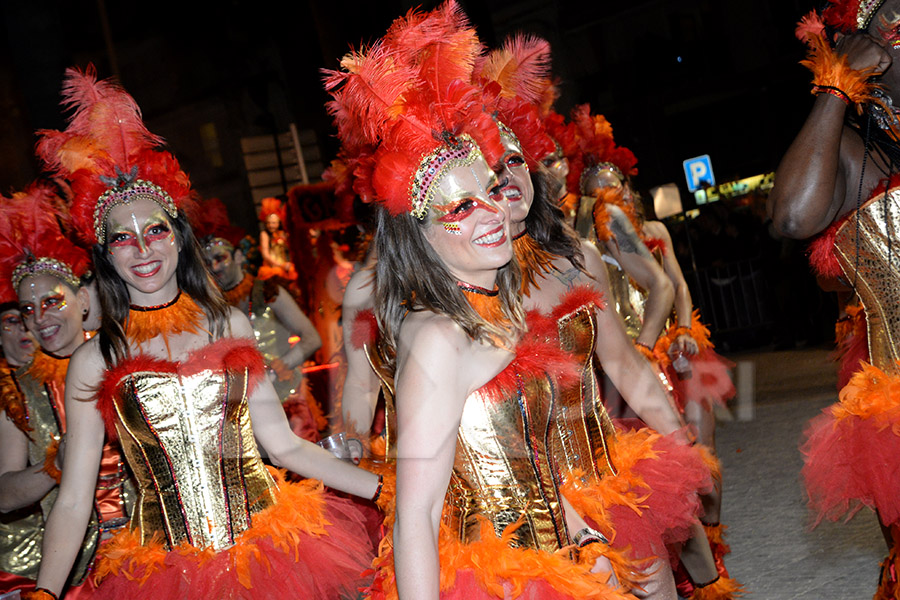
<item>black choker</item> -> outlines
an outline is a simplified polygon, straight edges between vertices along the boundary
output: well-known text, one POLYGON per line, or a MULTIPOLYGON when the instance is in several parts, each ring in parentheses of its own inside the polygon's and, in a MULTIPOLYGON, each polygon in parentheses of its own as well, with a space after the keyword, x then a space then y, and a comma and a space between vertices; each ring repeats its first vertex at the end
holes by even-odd
POLYGON ((458 287, 464 291, 486 296, 491 297, 497 296, 499 293, 499 288, 491 290, 470 284, 458 281, 457 283, 458 287))
POLYGON ((50 357, 57 360, 66 360, 70 359, 72 355, 68 355, 62 356, 48 351, 41 348, 41 352, 50 357))
POLYGON ((181 296, 181 291, 180 289, 175 298, 168 302, 159 305, 149 306, 141 306, 130 304, 129 308, 133 311, 146 312, 150 312, 164 309, 172 306, 177 303, 181 296))
POLYGON ((513 241, 515 241, 524 237, 528 234, 527 229, 523 229, 520 233, 512 237, 513 241))

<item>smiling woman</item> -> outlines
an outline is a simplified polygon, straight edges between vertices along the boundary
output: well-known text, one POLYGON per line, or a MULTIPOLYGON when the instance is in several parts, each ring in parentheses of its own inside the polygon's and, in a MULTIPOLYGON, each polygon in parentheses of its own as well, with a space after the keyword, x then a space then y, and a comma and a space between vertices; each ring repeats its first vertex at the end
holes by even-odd
MULTIPOLYGON (((519 289, 519 268, 512 258, 507 197, 501 191, 502 183, 489 168, 505 155, 496 123, 482 108, 484 101, 470 82, 480 42, 454 1, 426 14, 413 12, 395 21, 383 39, 364 51, 343 58, 344 71, 327 73, 326 84, 346 156, 373 146, 371 186, 380 205, 376 235, 375 309, 382 352, 395 383, 395 414, 387 414, 388 428, 396 428, 396 499, 384 503, 393 529, 380 546, 371 598, 507 598, 512 596, 544 599, 621 598, 611 561, 624 565, 597 536, 570 535, 578 521, 546 467, 551 461, 544 432, 546 407, 553 404, 559 379, 571 374, 571 365, 543 332, 525 332, 519 289), (582 550, 570 552, 573 543, 584 542, 582 550)), ((508 155, 511 170, 519 169, 515 155, 508 155)))
POLYGON ((200 247, 184 214, 191 195, 190 183, 172 154, 155 148, 162 141, 145 129, 134 100, 115 84, 97 80, 92 72, 67 71, 65 102, 76 110, 65 132, 44 132, 39 149, 49 166, 73 182, 73 226, 92 247, 103 314, 100 332, 73 356, 65 401, 72 423, 59 497, 47 522, 36 597, 47 598, 61 592, 77 551, 76 531, 89 514, 88 484, 97 470, 98 444, 105 430, 120 441, 139 488, 138 506, 128 529, 104 543, 94 572, 99 583, 94 598, 226 598, 295 597, 327 599, 354 596, 372 554, 359 515, 349 501, 326 495, 319 482, 285 483, 283 474, 264 466, 257 443, 267 452, 272 463, 351 494, 371 498, 380 488, 378 477, 339 460, 325 450, 296 437, 290 429, 279 400, 267 376, 247 317, 228 307, 204 264, 200 247))

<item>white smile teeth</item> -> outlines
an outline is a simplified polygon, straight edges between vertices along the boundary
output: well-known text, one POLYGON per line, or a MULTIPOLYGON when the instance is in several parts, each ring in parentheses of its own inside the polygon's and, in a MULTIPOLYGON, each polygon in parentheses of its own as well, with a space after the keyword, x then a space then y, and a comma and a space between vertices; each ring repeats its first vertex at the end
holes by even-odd
POLYGON ((52 326, 44 327, 39 330, 41 337, 45 338, 55 334, 59 327, 57 324, 52 326))
POLYGON ((518 198, 522 195, 519 190, 515 188, 506 188, 501 191, 502 195, 508 199, 513 198, 518 198))
POLYGON ((475 243, 482 245, 488 245, 496 242, 502 239, 504 233, 502 228, 495 233, 486 235, 476 240, 475 243))
POLYGON ((133 270, 139 273, 146 274, 150 273, 156 269, 159 263, 152 263, 145 265, 141 265, 133 267, 133 270))

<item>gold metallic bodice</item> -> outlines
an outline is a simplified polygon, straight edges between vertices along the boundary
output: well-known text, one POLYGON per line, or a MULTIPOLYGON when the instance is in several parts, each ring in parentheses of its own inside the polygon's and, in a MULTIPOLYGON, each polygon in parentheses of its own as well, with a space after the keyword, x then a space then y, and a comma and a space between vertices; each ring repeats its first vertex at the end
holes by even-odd
MULTIPOLYGON (((60 439, 61 433, 65 431, 64 412, 58 404, 62 399, 48 392, 47 388, 27 373, 28 366, 23 366, 16 370, 16 379, 22 392, 29 425, 32 429, 29 433, 28 455, 29 465, 44 464, 47 449, 52 442, 60 439)), ((96 513, 93 513, 83 542, 72 571, 70 582, 74 585, 80 584, 86 576, 94 555, 99 537, 99 529, 96 513)), ((40 501, 42 515, 39 520, 40 534, 35 538, 37 547, 25 546, 35 551, 35 556, 22 559, 26 562, 34 560, 36 568, 40 561, 40 542, 43 531, 43 523, 49 515, 58 493, 58 486, 54 486, 40 501)))
POLYGON ((393 372, 387 365, 388 361, 383 357, 376 343, 364 343, 363 348, 370 366, 379 379, 385 406, 385 422, 383 435, 385 442, 385 457, 391 459, 395 458, 396 452, 396 412, 394 398, 394 383, 393 372))
POLYGON ((43 527, 43 518, 41 512, 30 507, 0 516, 0 571, 36 580, 40 564, 43 527))
POLYGON ((900 369, 896 362, 900 357, 900 188, 894 188, 885 193, 879 194, 867 202, 838 229, 835 240, 835 253, 848 282, 855 285, 866 312, 869 350, 872 364, 889 373, 900 375, 900 369))
POLYGON ((501 398, 493 397, 480 390, 469 396, 465 402, 458 434, 455 460, 444 504, 443 522, 464 542, 477 540, 479 535, 479 517, 488 518, 498 535, 510 524, 521 522, 514 537, 516 546, 554 552, 570 542, 562 512, 557 481, 549 461, 546 442, 552 425, 548 416, 553 413, 555 399, 553 386, 547 378, 525 378, 520 375, 518 391, 501 398))
POLYGON ((582 374, 581 380, 571 385, 564 385, 559 388, 557 407, 551 419, 550 454, 556 466, 556 472, 561 476, 574 469, 581 470, 585 475, 600 478, 608 474, 617 474, 609 453, 608 443, 615 439, 615 428, 602 402, 592 360, 596 338, 595 316, 593 303, 579 307, 558 319, 557 324, 561 348, 568 353, 579 366, 582 374))
POLYGON ((613 306, 622 319, 627 335, 633 340, 637 339, 642 329, 645 298, 639 289, 633 285, 629 277, 617 262, 604 252, 604 260, 606 264, 610 286, 610 299, 613 306))
MULTIPOLYGON (((258 347, 266 363, 269 364, 285 355, 291 348, 289 341, 291 334, 281 323, 271 307, 262 302, 258 304, 254 301, 249 316, 257 342, 258 347)), ((273 384, 279 397, 282 402, 287 401, 290 396, 300 393, 303 376, 301 369, 292 369, 292 378, 284 380, 274 379, 273 384)))
POLYGON ((231 368, 227 371, 208 369, 192 374, 145 372, 133 372, 118 381, 115 405, 118 417, 116 425, 125 454, 138 482, 139 495, 130 527, 140 530, 143 543, 158 534, 172 547, 185 542, 197 547, 221 550, 233 545, 236 537, 250 526, 251 515, 273 504, 275 486, 259 455, 251 427, 247 398, 248 382, 247 368, 231 368))

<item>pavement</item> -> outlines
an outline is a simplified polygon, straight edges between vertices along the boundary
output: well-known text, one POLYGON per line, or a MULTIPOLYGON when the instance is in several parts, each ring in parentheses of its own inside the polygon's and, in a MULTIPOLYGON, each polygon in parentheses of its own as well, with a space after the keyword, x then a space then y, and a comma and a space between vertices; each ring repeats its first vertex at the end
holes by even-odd
POLYGON ((717 433, 717 448, 723 467, 724 487, 722 521, 728 528, 726 539, 733 552, 725 558, 728 569, 746 588, 745 600, 851 600, 872 598, 877 584, 879 565, 887 553, 874 513, 863 510, 848 522, 824 522, 813 529, 799 475, 802 464, 799 448, 806 423, 824 408, 837 400, 835 364, 830 361, 828 348, 808 348, 795 350, 733 354, 727 357, 741 365, 735 372, 740 374, 737 384, 743 396, 730 404, 730 412, 721 413, 717 433))

